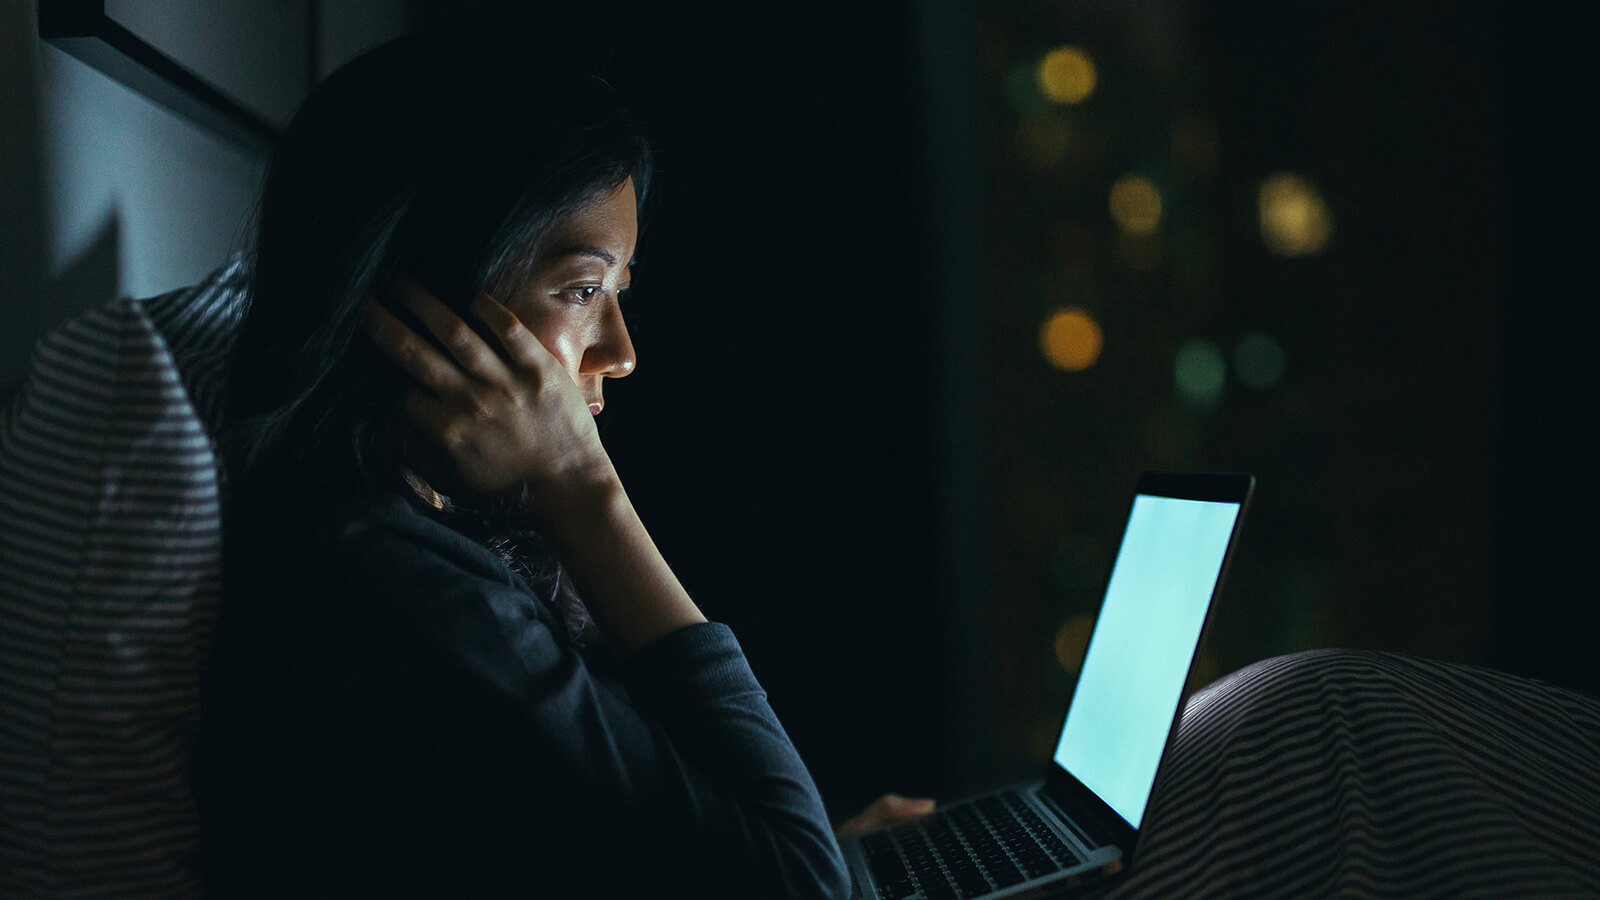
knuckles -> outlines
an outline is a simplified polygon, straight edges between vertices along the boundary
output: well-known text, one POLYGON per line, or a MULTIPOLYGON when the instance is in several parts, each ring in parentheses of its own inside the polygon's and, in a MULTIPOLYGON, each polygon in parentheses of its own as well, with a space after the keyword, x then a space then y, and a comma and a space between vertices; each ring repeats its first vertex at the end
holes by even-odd
POLYGON ((540 359, 536 353, 533 344, 537 343, 537 339, 524 329, 502 332, 502 338, 509 357, 517 368, 530 371, 537 371, 540 359))
POLYGON ((468 392, 463 399, 463 404, 467 409, 473 421, 484 422, 496 419, 498 410, 511 409, 522 409, 526 407, 522 394, 511 386, 499 384, 487 384, 476 388, 468 392))
POLYGON ((494 418, 493 411, 493 397, 491 393, 480 388, 468 391, 461 399, 460 406, 462 417, 468 425, 485 422, 494 418))
POLYGON ((451 324, 440 337, 447 348, 454 353, 467 353, 475 350, 481 339, 464 323, 458 321, 451 324))
POLYGON ((468 424, 457 418, 446 424, 441 430, 439 436, 439 441, 442 447, 452 456, 456 456, 466 449, 470 442, 472 432, 468 424))
POLYGON ((397 362, 404 366, 416 361, 419 356, 419 348, 416 341, 409 336, 388 334, 383 336, 387 338, 385 344, 397 362))

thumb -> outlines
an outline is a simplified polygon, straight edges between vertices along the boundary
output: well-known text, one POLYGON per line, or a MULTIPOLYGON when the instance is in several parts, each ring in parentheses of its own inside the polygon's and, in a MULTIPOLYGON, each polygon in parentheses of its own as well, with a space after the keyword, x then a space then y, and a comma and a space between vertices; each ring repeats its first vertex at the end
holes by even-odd
POLYGON ((910 816, 926 814, 933 811, 936 805, 935 799, 929 798, 915 798, 894 794, 886 794, 883 799, 885 810, 894 816, 910 816))

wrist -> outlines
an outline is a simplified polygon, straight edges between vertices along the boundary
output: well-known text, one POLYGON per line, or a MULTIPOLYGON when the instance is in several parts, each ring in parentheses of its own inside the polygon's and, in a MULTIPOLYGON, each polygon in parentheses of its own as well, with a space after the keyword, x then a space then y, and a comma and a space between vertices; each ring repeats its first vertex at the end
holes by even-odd
POLYGON ((625 655, 676 629, 705 621, 649 537, 615 473, 608 477, 566 483, 541 503, 534 489, 541 532, 550 540, 579 593, 613 648, 625 655))
POLYGON ((585 472, 569 472, 561 477, 536 480, 524 478, 517 504, 521 510, 533 516, 550 536, 555 537, 557 532, 578 530, 586 523, 609 517, 628 505, 626 493, 613 467, 607 459, 604 465, 585 472))

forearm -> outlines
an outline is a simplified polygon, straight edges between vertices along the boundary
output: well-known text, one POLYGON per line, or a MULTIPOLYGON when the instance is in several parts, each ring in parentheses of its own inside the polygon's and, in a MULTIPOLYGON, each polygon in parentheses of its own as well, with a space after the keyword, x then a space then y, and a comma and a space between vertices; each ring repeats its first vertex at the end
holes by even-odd
POLYGON ((620 482, 613 477, 552 503, 544 512, 544 529, 592 615, 617 652, 625 656, 665 635, 686 626, 706 621, 654 544, 620 482))
POLYGON ((670 735, 674 748, 699 776, 658 781, 651 844, 660 844, 679 865, 679 877, 701 897, 841 897, 847 894, 848 877, 814 784, 799 755, 774 714, 730 631, 722 625, 683 629, 641 651, 625 663, 624 672, 633 699, 670 735))

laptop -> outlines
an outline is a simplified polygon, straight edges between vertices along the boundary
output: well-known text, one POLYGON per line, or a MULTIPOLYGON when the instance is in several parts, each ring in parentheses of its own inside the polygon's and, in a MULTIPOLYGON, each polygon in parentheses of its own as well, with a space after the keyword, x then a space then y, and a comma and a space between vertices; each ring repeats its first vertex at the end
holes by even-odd
POLYGON ((854 897, 864 900, 937 900, 941 898, 1054 898, 1130 867, 1161 767, 1176 731, 1192 668, 1255 484, 1252 475, 1146 473, 1140 477, 1100 610, 1045 778, 962 800, 927 816, 850 837, 841 842, 854 880, 854 897))

